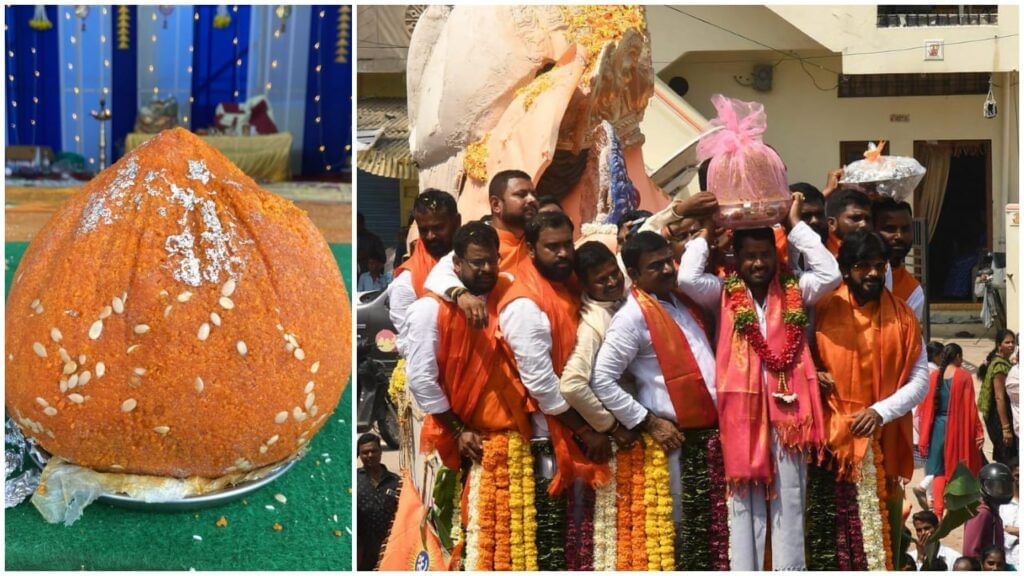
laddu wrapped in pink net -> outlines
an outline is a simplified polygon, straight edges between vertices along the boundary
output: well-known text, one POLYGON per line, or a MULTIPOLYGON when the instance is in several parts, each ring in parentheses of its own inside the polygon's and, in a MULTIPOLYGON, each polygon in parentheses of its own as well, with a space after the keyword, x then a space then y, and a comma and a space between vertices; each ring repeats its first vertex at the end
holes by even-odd
POLYGON ((766 116, 763 105, 757 102, 746 102, 716 94, 711 99, 719 115, 709 123, 711 127, 722 126, 721 130, 703 135, 696 151, 700 161, 710 158, 707 176, 707 190, 715 195, 720 203, 716 221, 719 225, 732 229, 766 227, 780 222, 789 210, 791 199, 784 163, 777 153, 763 142, 762 136, 766 129, 766 116))

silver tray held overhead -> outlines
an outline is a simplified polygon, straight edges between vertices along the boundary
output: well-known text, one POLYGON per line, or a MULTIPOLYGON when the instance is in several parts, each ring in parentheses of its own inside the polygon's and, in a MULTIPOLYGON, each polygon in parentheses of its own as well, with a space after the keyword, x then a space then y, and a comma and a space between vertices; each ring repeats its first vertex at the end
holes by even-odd
MULTIPOLYGON (((265 476, 204 494, 191 496, 173 500, 154 502, 150 502, 123 494, 104 493, 96 499, 101 502, 128 509, 164 512, 189 511, 218 506, 238 500, 273 482, 293 467, 304 456, 305 450, 269 470, 265 476)), ((37 445, 35 450, 30 451, 33 460, 42 470, 50 457, 37 445)))

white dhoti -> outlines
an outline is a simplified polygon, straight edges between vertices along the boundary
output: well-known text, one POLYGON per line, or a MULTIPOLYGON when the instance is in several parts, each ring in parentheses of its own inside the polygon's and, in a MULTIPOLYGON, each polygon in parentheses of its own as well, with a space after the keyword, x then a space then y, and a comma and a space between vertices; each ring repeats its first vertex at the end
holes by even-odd
POLYGON ((806 465, 801 454, 788 451, 780 443, 773 430, 771 449, 774 466, 774 498, 767 500, 765 486, 751 486, 741 494, 734 494, 731 498, 730 523, 731 571, 759 571, 764 569, 765 543, 769 518, 771 523, 772 570, 806 570, 806 563, 804 543, 804 510, 806 495, 806 465))

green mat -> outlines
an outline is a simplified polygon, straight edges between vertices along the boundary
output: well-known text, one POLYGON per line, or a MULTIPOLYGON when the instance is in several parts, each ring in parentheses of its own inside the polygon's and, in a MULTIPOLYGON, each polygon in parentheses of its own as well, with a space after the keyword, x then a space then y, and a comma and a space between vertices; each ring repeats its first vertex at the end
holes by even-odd
MULTIPOLYGON (((46 524, 29 501, 6 511, 5 534, 5 569, 10 570, 192 570, 352 570, 352 455, 351 421, 352 391, 351 380, 337 409, 311 443, 308 454, 280 479, 249 495, 245 500, 199 511, 167 513, 127 510, 100 503, 90 505, 79 520, 70 527, 46 524), (285 505, 273 499, 279 492, 288 498, 285 505), (223 515, 229 525, 219 529, 215 524, 223 515), (279 531, 273 530, 276 522, 283 528, 279 531)), ((5 296, 27 243, 6 243, 5 296)), ((351 295, 351 244, 330 245, 351 295)))

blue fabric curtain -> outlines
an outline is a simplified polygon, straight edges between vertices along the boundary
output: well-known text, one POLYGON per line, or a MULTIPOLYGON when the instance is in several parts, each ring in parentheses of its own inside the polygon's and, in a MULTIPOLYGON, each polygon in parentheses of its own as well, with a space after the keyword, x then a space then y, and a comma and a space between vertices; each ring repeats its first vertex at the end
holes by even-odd
POLYGON ((111 109, 115 112, 111 119, 112 141, 114 145, 114 161, 124 153, 124 142, 126 135, 133 130, 138 108, 137 72, 138 37, 136 33, 138 27, 137 6, 127 6, 128 22, 126 43, 118 34, 118 25, 121 6, 112 6, 110 12, 113 30, 112 65, 111 109))
POLYGON ((60 79, 58 31, 56 26, 58 15, 56 6, 46 6, 46 15, 54 27, 44 31, 36 31, 28 25, 34 14, 34 6, 6 6, 5 11, 7 28, 5 34, 7 105, 7 140, 10 145, 34 145, 49 146, 56 152, 61 151, 60 79))
POLYGON ((311 13, 305 123, 303 143, 303 174, 307 176, 328 173, 336 173, 350 170, 352 69, 351 58, 342 63, 335 61, 339 36, 339 18, 340 6, 314 6, 311 13))
POLYGON ((192 93, 193 99, 191 125, 193 130, 209 127, 213 124, 216 106, 224 102, 237 102, 246 100, 247 71, 249 56, 249 42, 251 6, 229 7, 231 22, 227 27, 218 29, 212 26, 217 6, 197 6, 193 9, 200 17, 194 21, 192 93))

